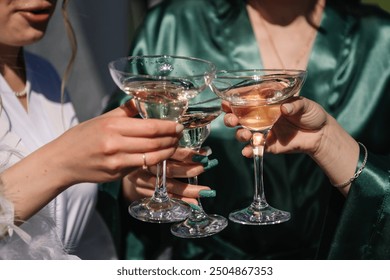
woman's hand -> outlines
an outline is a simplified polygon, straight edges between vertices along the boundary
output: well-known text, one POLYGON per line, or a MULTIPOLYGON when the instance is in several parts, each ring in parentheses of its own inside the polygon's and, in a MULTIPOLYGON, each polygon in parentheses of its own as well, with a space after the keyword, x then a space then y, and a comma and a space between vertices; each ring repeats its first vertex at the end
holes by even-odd
POLYGON ((85 181, 100 182, 115 180, 127 174, 132 168, 141 166, 145 164, 153 165, 173 155, 180 139, 183 126, 170 121, 151 119, 142 119, 129 117, 133 112, 127 107, 123 106, 89 121, 87 121, 69 130, 60 137, 50 144, 51 148, 56 151, 56 155, 63 155, 62 157, 58 157, 56 161, 60 161, 67 178, 65 184, 72 184, 85 181))
MULTIPOLYGON (((306 98, 301 97, 297 97, 281 105, 281 118, 275 123, 268 136, 266 146, 266 151, 277 154, 282 153, 287 153, 302 152, 311 156, 328 177, 332 184, 339 185, 349 180, 353 175, 355 171, 359 154, 359 145, 337 122, 334 118, 327 113, 320 105, 306 98)), ((239 125, 238 118, 233 114, 229 112, 229 107, 225 106, 226 115, 224 121, 227 126, 232 127, 239 125)), ((251 131, 241 128, 236 131, 236 137, 239 141, 244 142, 249 141, 251 137, 251 131)), ((242 150, 242 154, 247 157, 251 157, 253 155, 251 146, 247 146, 242 150)), ((345 195, 348 193, 350 185, 339 190, 345 195)))
POLYGON ((153 165, 173 155, 180 139, 183 126, 174 122, 154 119, 145 120, 131 117, 137 112, 131 103, 127 104, 98 117, 82 123, 70 129, 56 139, 37 150, 10 167, 0 175, 4 185, 4 192, 8 199, 14 203, 16 212, 20 219, 24 219, 35 213, 57 195, 69 186, 81 182, 104 182, 119 179, 126 175, 136 167, 144 165, 144 153, 147 165, 153 165))
MULTIPOLYGON (((167 190, 170 197, 178 198, 193 204, 198 204, 196 199, 200 190, 210 189, 209 187, 205 186, 189 184, 187 178, 197 176, 204 172, 206 169, 210 168, 216 164, 215 160, 208 161, 209 150, 202 150, 199 154, 190 149, 178 148, 172 158, 167 161, 167 190), (176 178, 181 178, 184 180, 179 180, 176 178)), ((128 200, 133 201, 146 197, 152 196, 154 192, 156 179, 156 166, 151 166, 147 168, 138 168, 125 177, 123 183, 125 196, 128 200)))
MULTIPOLYGON (((281 105, 281 110, 282 114, 271 130, 267 138, 266 151, 277 154, 281 153, 302 152, 312 155, 316 153, 320 145, 326 124, 328 119, 328 115, 320 105, 306 98, 298 97, 281 105)), ((250 140, 251 136, 251 131, 241 128, 236 131, 236 138, 241 142, 246 142, 250 140)), ((232 127, 239 125, 238 119, 233 113, 227 113, 224 120, 227 126, 232 127)), ((243 149, 242 154, 247 157, 252 157, 252 149, 249 145, 243 149)), ((224 109, 229 112, 228 105, 224 109)))

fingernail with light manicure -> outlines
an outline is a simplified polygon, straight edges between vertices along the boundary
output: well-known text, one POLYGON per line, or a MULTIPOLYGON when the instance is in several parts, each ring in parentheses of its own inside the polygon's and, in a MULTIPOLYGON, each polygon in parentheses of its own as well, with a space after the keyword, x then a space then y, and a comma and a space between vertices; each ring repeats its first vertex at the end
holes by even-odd
POLYGON ((201 152, 207 156, 210 156, 212 153, 212 149, 210 147, 206 146, 201 148, 201 152))
POLYGON ((176 133, 180 133, 184 130, 184 126, 181 124, 177 124, 176 127, 176 133))
POLYGON ((288 114, 292 113, 293 109, 293 105, 288 103, 282 105, 284 108, 286 113, 288 114))

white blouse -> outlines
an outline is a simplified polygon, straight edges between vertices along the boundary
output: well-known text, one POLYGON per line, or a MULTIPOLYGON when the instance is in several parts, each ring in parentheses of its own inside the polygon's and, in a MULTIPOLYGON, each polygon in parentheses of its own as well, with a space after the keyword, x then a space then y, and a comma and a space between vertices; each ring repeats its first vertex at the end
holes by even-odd
MULTIPOLYGON (((15 153, 9 153, 13 150, 23 157, 56 138, 66 130, 78 123, 74 109, 69 99, 61 104, 61 81, 55 69, 46 60, 25 51, 25 57, 27 73, 27 89, 28 111, 25 110, 3 77, 0 74, 0 165, 11 165, 20 159, 15 153)), ((36 219, 41 216, 45 217, 49 216, 55 223, 56 232, 67 252, 72 253, 77 252, 82 258, 115 258, 112 242, 107 229, 95 209, 97 194, 97 185, 93 183, 82 183, 69 188, 59 195, 37 214, 24 223, 21 228, 32 236, 43 226, 38 226, 36 219), (88 247, 85 252, 78 250, 79 243, 82 238, 86 243, 102 248, 98 255, 88 255, 88 247), (95 235, 93 230, 86 228, 91 226, 96 227, 98 232, 103 234, 95 235), (90 236, 83 236, 83 232, 91 232, 90 236)))

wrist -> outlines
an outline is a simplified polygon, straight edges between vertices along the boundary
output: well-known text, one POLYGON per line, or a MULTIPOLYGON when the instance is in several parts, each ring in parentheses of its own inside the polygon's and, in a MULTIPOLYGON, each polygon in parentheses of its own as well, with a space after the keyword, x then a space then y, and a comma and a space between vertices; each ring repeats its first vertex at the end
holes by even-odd
MULTIPOLYGON (((330 181, 334 185, 343 185, 354 176, 359 156, 359 145, 337 122, 333 117, 329 116, 326 126, 324 127, 320 142, 315 152, 311 155, 312 157, 328 177, 330 181)), ((348 192, 350 184, 346 184, 344 189, 340 190, 345 193, 348 192)))
POLYGON ((1 174, 1 178, 3 185, 3 193, 6 198, 14 204, 16 219, 24 221, 40 210, 43 207, 66 188, 62 181, 57 168, 53 160, 49 158, 50 154, 44 151, 37 150, 8 168, 1 174))
POLYGON ((367 149, 364 144, 363 144, 360 142, 357 143, 360 145, 360 152, 359 159, 360 163, 359 164, 356 168, 356 171, 352 177, 351 177, 346 181, 340 184, 335 184, 331 182, 334 187, 339 188, 344 188, 348 186, 359 177, 366 165, 368 157, 368 153, 367 149))

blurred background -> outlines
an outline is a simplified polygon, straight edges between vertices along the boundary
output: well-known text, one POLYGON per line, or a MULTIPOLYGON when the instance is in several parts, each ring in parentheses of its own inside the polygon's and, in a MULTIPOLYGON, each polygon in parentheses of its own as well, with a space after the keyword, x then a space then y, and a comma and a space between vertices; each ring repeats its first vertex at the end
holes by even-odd
MULTIPOLYGON (((69 14, 78 40, 78 50, 76 60, 67 87, 79 118, 82 121, 100 114, 104 107, 109 96, 117 89, 110 77, 107 66, 108 62, 122 56, 128 55, 128 51, 131 40, 137 27, 141 22, 146 10, 162 0, 122 0, 108 1, 84 0, 82 1, 70 1, 69 8, 69 14)), ((29 50, 45 57, 53 63, 61 76, 64 71, 70 55, 70 48, 63 24, 60 6, 60 0, 44 39, 38 43, 28 47, 29 50)), ((377 5, 390 12, 390 0, 363 0, 363 2, 377 5)))
POLYGON ((361 2, 368 3, 369 3, 380 6, 381 7, 389 12, 390 12, 390 1, 388 0, 364 0, 361 2))

